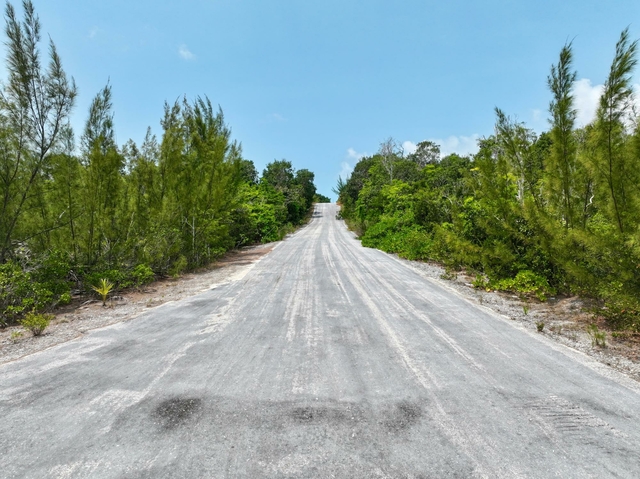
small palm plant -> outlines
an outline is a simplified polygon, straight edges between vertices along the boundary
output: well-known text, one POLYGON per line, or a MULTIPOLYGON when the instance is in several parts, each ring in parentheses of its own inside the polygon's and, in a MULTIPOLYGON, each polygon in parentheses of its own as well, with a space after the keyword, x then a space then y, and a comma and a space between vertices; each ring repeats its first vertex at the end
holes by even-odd
POLYGON ((106 302, 108 295, 115 285, 106 278, 101 278, 97 286, 92 286, 92 289, 98 293, 101 297, 103 301, 103 306, 106 306, 106 302))

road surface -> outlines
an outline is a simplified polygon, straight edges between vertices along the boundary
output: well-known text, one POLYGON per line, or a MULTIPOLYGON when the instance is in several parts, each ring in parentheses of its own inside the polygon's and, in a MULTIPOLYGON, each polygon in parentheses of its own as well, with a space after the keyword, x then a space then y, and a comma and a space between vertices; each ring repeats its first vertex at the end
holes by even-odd
POLYGON ((158 307, 131 321, 94 331, 81 338, 0 367, 0 476, 4 478, 262 478, 389 478, 640 477, 640 398, 638 388, 591 366, 585 357, 540 339, 461 297, 437 281, 426 279, 395 258, 373 249, 364 249, 335 217, 336 205, 317 205, 312 222, 281 244, 241 279, 217 287, 192 298, 158 307))

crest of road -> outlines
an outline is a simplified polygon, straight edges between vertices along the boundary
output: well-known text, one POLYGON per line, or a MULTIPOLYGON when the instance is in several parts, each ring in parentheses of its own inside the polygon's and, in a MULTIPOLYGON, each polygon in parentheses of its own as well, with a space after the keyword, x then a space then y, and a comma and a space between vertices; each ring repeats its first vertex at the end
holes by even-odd
POLYGON ((634 383, 562 346, 556 345, 461 297, 440 282, 423 277, 406 264, 380 251, 364 248, 336 217, 336 205, 316 205, 311 222, 281 243, 241 278, 182 301, 165 304, 132 320, 90 332, 79 339, 0 366, 0 476, 4 478, 424 478, 470 477, 505 478, 640 477, 640 396, 634 383))

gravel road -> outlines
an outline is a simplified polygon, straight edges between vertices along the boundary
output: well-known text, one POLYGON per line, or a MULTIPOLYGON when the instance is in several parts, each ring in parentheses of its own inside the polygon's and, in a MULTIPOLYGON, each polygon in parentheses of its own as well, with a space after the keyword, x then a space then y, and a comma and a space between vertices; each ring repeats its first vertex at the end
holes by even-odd
POLYGON ((132 320, 89 332, 81 338, 0 366, 0 477, 59 478, 322 478, 577 477, 640 477, 640 392, 635 382, 575 351, 545 339, 468 300, 442 282, 425 277, 392 256, 362 247, 335 217, 336 205, 317 205, 312 222, 261 259, 245 276, 182 301, 166 303, 132 320))

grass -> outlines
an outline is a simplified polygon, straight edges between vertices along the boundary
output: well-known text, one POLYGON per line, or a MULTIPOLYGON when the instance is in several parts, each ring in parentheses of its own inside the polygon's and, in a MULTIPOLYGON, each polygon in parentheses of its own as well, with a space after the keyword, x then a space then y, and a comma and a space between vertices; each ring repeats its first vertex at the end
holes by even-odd
POLYGON ((596 324, 591 324, 587 326, 587 332, 591 338, 593 347, 597 347, 606 348, 606 334, 604 331, 600 331, 596 324))

